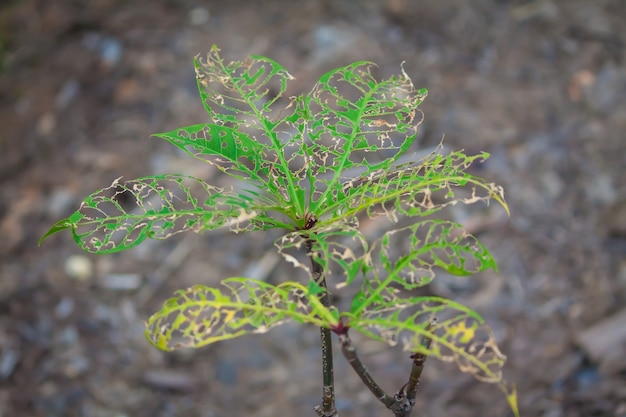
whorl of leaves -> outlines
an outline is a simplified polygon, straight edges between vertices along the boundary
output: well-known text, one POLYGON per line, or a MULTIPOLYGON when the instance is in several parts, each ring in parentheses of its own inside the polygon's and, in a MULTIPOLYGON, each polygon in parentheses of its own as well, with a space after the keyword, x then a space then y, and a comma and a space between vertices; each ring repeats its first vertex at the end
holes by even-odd
POLYGON ((468 156, 460 151, 444 155, 440 149, 418 161, 400 164, 397 160, 408 151, 415 140, 421 116, 418 106, 426 96, 426 89, 415 89, 405 72, 378 82, 373 75, 374 64, 359 62, 326 73, 308 94, 291 98, 287 107, 277 108, 291 77, 283 67, 271 59, 254 55, 242 62, 224 63, 215 46, 205 59, 196 58, 195 65, 198 88, 210 122, 185 127, 157 135, 194 157, 215 165, 228 174, 246 181, 247 189, 234 193, 199 184, 212 197, 204 201, 194 197, 182 185, 182 176, 171 177, 157 176, 122 182, 94 193, 83 202, 80 209, 67 218, 59 221, 44 237, 64 229, 71 229, 78 244, 85 250, 101 253, 125 250, 138 244, 147 237, 159 239, 184 230, 205 231, 227 226, 237 230, 256 230, 276 227, 294 230, 304 228, 307 217, 315 216, 321 226, 355 222, 359 212, 372 216, 385 215, 393 220, 400 216, 424 216, 452 204, 494 200, 504 204, 502 188, 465 172, 470 165, 486 158, 486 154, 468 156), (163 206, 156 214, 144 205, 146 186, 162 200, 163 206), (111 214, 102 206, 115 205, 115 195, 136 201, 139 207, 115 207, 111 214), (221 219, 217 221, 199 221, 205 215, 221 219), (185 198, 173 198, 181 191, 185 198))
MULTIPOLYGON (((86 198, 77 211, 54 225, 41 239, 68 228, 79 246, 90 253, 110 253, 132 248, 146 239, 163 239, 183 231, 203 232, 225 227, 238 232, 279 228, 287 231, 275 244, 285 259, 308 273, 308 285, 291 280, 277 285, 245 278, 228 278, 215 288, 197 286, 178 292, 148 321, 146 335, 155 346, 167 350, 183 347, 197 347, 249 333, 262 333, 288 320, 330 328, 345 322, 355 330, 393 345, 401 343, 405 349, 456 363, 458 367, 484 381, 500 383, 503 359, 492 334, 478 314, 454 301, 431 297, 407 297, 409 290, 428 284, 439 270, 456 275, 467 275, 496 266, 487 249, 457 223, 424 218, 446 207, 495 200, 507 210, 502 188, 468 172, 470 167, 487 159, 487 153, 470 156, 461 151, 445 153, 441 146, 426 156, 414 159, 408 154, 416 139, 422 115, 418 107, 427 95, 426 89, 417 89, 402 68, 400 74, 380 81, 375 78, 376 67, 370 62, 359 62, 325 73, 308 94, 284 98, 291 76, 281 65, 266 57, 252 56, 245 60, 226 63, 214 46, 205 59, 195 59, 197 86, 209 121, 155 135, 195 158, 205 161, 245 183, 240 192, 214 187, 197 178, 175 175, 158 175, 125 181, 117 180, 86 198), (298 253, 306 248, 327 275, 331 274, 337 288, 360 283, 348 311, 323 306, 318 297, 325 290, 319 286, 309 264, 299 260, 298 253), (384 216, 393 222, 407 217, 414 223, 391 230, 371 243, 359 229, 359 218, 384 216), (422 341, 425 337, 432 341, 427 352, 422 341), (428 326, 435 314, 439 320, 437 326, 428 326)), ((514 392, 505 390, 512 407, 516 411, 514 392)))

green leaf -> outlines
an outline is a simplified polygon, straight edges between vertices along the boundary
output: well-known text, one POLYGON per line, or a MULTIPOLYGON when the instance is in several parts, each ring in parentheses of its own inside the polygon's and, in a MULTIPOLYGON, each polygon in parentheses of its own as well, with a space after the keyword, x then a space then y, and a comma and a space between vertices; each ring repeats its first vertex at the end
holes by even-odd
POLYGON ((72 224, 76 221, 76 213, 68 218, 59 220, 39 239, 38 243, 39 247, 43 241, 50 236, 56 233, 64 230, 70 228, 72 224))
POLYGON ((391 302, 399 297, 399 290, 390 286, 388 282, 386 283, 381 282, 376 279, 367 279, 367 278, 362 281, 360 290, 353 297, 349 311, 351 315, 358 316, 370 306, 382 304, 386 302, 391 302))
POLYGON ((405 351, 422 353, 446 362, 454 362, 462 372, 469 373, 483 382, 498 383, 502 380, 502 368, 506 359, 499 349, 492 332, 477 313, 467 307, 453 301, 437 297, 422 297, 402 298, 394 297, 385 301, 380 299, 376 304, 369 304, 368 310, 364 311, 359 310, 359 314, 347 313, 342 314, 351 328, 375 339, 383 341, 393 346, 401 342, 405 351), (431 340, 430 348, 426 348, 422 342, 425 337, 431 340), (436 326, 431 325, 433 318, 437 318, 436 326))
POLYGON ((253 195, 235 194, 224 189, 208 185, 201 180, 192 177, 177 175, 160 175, 125 181, 115 180, 111 186, 93 193, 82 202, 79 209, 67 218, 59 221, 45 234, 44 238, 63 229, 71 229, 74 239, 79 246, 88 252, 101 253, 110 253, 125 250, 136 246, 146 239, 165 239, 174 234, 189 230, 202 231, 226 227, 237 231, 241 230, 260 229, 281 226, 278 222, 259 213, 258 208, 261 204, 255 200, 253 195))
POLYGON ((338 312, 323 306, 314 293, 316 288, 290 281, 275 286, 259 280, 244 278, 229 278, 222 281, 220 288, 215 288, 197 285, 186 290, 177 291, 174 297, 166 301, 161 309, 148 320, 146 328, 146 337, 153 345, 163 350, 172 350, 183 347, 202 347, 218 341, 235 338, 245 334, 256 333, 264 333, 288 320, 294 320, 299 323, 306 323, 321 327, 335 326, 338 322, 338 312))
POLYGON ((472 235, 466 232, 460 224, 451 221, 435 220, 427 220, 412 224, 408 226, 386 232, 373 246, 371 259, 378 258, 379 263, 374 270, 379 280, 392 280, 409 289, 428 284, 435 276, 435 268, 440 268, 454 275, 465 276, 483 271, 490 268, 497 270, 497 265, 489 251, 472 235))
POLYGON ((215 123, 225 125, 234 125, 238 127, 254 127, 258 123, 271 123, 269 116, 273 112, 272 105, 281 98, 286 89, 287 81, 294 79, 285 68, 272 59, 261 56, 253 55, 242 61, 234 61, 226 64, 219 54, 219 49, 214 45, 205 60, 197 56, 194 62, 198 87, 204 108, 215 123), (244 121, 238 116, 242 114, 253 116, 255 120, 244 121))
POLYGON ((333 214, 324 221, 331 223, 340 218, 344 218, 364 212, 371 218, 385 216, 395 222, 399 216, 420 217, 430 215, 446 207, 460 203, 469 204, 480 202, 488 203, 493 198, 508 211, 502 187, 496 185, 466 172, 471 165, 485 160, 489 155, 485 153, 469 156, 460 151, 453 152, 444 155, 440 146, 436 151, 417 162, 391 166, 372 172, 344 183, 342 193, 348 197, 347 203, 329 204, 319 215, 333 214))
POLYGON ((296 267, 303 269, 313 279, 309 259, 300 259, 298 252, 303 253, 308 241, 311 255, 327 274, 338 280, 337 284, 338 288, 351 284, 359 274, 363 274, 365 279, 372 279, 389 284, 393 282, 410 289, 428 284, 435 277, 436 267, 454 275, 465 276, 491 268, 497 270, 496 262, 485 246, 456 222, 439 220, 426 220, 404 227, 388 231, 368 248, 368 241, 355 224, 344 224, 338 223, 290 233, 279 238, 275 243, 281 255, 296 267), (371 271, 373 276, 367 275, 371 271))
POLYGON ((220 157, 211 161, 222 170, 238 178, 256 181, 263 180, 260 176, 270 151, 266 146, 252 139, 246 134, 231 127, 212 124, 198 124, 177 129, 173 131, 153 135, 169 142, 195 158, 206 161, 208 156, 215 156, 220 157))
POLYGON ((307 289, 308 293, 308 294, 318 296, 326 291, 325 289, 313 280, 309 280, 307 289))
POLYGON ((322 76, 311 92, 303 100, 304 121, 309 139, 306 143, 307 165, 307 174, 312 191, 310 210, 317 215, 326 212, 326 206, 342 207, 350 196, 342 190, 341 183, 356 175, 365 175, 373 171, 387 168, 409 148, 416 138, 418 126, 421 122, 421 114, 417 109, 427 94, 426 89, 416 90, 406 73, 378 82, 372 74, 373 64, 368 62, 358 62, 329 72, 322 76))
POLYGON ((294 78, 280 65, 267 57, 252 56, 245 60, 225 63, 219 55, 219 50, 215 45, 205 59, 196 58, 195 65, 197 84, 204 107, 211 119, 210 124, 190 126, 173 132, 158 135, 200 159, 210 155, 222 156, 209 160, 225 172, 239 178, 250 179, 285 203, 291 205, 298 216, 304 216, 304 201, 300 198, 303 190, 292 170, 293 165, 303 165, 304 159, 300 147, 302 135, 291 135, 292 127, 288 121, 290 107, 276 112, 273 105, 285 93, 287 81, 294 78))

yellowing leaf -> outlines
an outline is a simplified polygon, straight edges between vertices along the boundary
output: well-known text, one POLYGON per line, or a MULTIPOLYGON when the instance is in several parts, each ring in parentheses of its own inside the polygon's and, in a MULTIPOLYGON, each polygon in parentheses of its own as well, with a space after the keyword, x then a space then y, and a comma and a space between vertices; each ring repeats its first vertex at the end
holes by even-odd
POLYGON ((475 336, 476 330, 475 326, 468 327, 466 322, 462 321, 448 327, 447 330, 451 338, 456 339, 462 344, 467 344, 473 340, 475 336))
MULTIPOLYGON (((350 327, 369 336, 386 342, 392 346, 401 343, 404 350, 422 353, 441 360, 455 363, 462 372, 470 373, 476 378, 484 382, 497 383, 502 380, 502 370, 506 357, 500 352, 492 332, 477 313, 467 307, 447 299, 436 297, 422 297, 404 298, 393 296, 378 297, 377 302, 368 304, 367 310, 363 310, 358 306, 358 314, 350 313, 343 314, 350 327), (431 340, 429 349, 425 351, 422 342, 426 338, 431 340), (437 325, 429 326, 433 318, 437 318, 437 325)), ((365 292, 363 296, 367 299, 370 295, 365 292)), ((377 288, 373 287, 370 291, 376 292, 377 288)))
POLYGON ((161 310, 154 314, 147 322, 146 336, 151 343, 162 350, 171 350, 183 347, 201 347, 219 341, 233 338, 250 333, 263 333, 288 320, 312 324, 321 327, 331 327, 337 323, 338 314, 323 306, 319 301, 316 294, 311 294, 308 287, 295 282, 288 282, 275 286, 259 280, 240 278, 230 278, 222 281, 221 288, 198 286, 176 292, 174 297, 166 301, 161 310))

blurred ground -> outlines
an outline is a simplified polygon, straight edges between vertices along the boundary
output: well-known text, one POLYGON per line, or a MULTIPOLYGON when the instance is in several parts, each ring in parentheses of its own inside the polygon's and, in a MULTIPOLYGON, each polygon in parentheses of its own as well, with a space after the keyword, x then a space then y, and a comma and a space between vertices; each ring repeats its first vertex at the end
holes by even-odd
MULTIPOLYGON (((249 53, 269 56, 286 66, 295 77, 290 94, 306 91, 323 71, 360 59, 377 61, 382 77, 398 72, 402 61, 417 86, 430 89, 419 147, 434 147, 445 133, 446 146, 493 153, 480 174, 504 185, 513 216, 506 218, 495 206, 482 211, 461 209, 453 213, 493 251, 500 264, 499 274, 489 273, 470 279, 436 279, 432 291, 468 304, 487 317, 508 357, 507 379, 517 382, 522 415, 555 417, 626 416, 626 68, 626 3, 622 0, 496 0, 238 1, 222 2, 93 0, 87 3, 72 1, 2 0, 0 12, 0 417, 71 417, 179 417, 311 415, 320 398, 317 330, 286 325, 267 334, 231 341, 194 352, 163 354, 150 347, 143 338, 143 321, 174 289, 195 283, 214 283, 226 276, 294 273, 275 265, 271 236, 189 235, 145 245, 126 253, 100 257, 82 254, 67 234, 54 236, 37 249, 37 240, 56 220, 72 212, 84 196, 122 176, 126 178, 165 172, 189 172, 223 185, 227 180, 210 168, 192 162, 149 134, 205 120, 193 80, 192 57, 217 44, 228 59, 242 59, 249 53)), ((416 416, 502 416, 508 413, 499 391, 456 372, 453 367, 429 361, 419 395, 416 416)), ((389 416, 338 357, 336 371, 338 403, 342 416, 389 416)), ((398 388, 407 374, 406 354, 361 342, 364 359, 390 392, 398 388)))

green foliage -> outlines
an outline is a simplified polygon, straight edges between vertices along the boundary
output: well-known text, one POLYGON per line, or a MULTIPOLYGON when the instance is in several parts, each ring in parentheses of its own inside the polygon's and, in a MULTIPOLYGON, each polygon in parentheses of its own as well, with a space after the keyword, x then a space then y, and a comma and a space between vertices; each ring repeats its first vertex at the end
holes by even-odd
POLYGON ((77 244, 88 252, 109 253, 133 248, 147 238, 162 239, 186 230, 202 232, 225 227, 237 232, 281 228, 287 232, 274 243, 285 259, 306 272, 307 279, 274 285, 246 278, 227 278, 216 288, 197 286, 177 292, 147 323, 146 337, 158 348, 199 347, 249 333, 262 333, 288 320, 332 329, 344 324, 359 332, 392 345, 402 342, 404 349, 451 362, 481 380, 501 384, 516 414, 515 394, 502 383, 501 369, 505 360, 491 332, 477 313, 449 299, 410 296, 412 290, 430 283, 438 270, 462 276, 497 267, 487 249, 457 223, 427 217, 451 205, 496 201, 507 210, 502 188, 469 173, 467 168, 488 158, 486 153, 470 156, 460 151, 444 154, 442 148, 416 161, 406 157, 415 140, 422 115, 418 107, 427 95, 426 89, 416 89, 405 72, 381 81, 374 79, 371 62, 359 62, 325 73, 308 94, 292 98, 285 108, 276 108, 292 76, 280 65, 266 57, 253 56, 241 62, 224 63, 215 46, 205 59, 195 59, 198 90, 210 121, 154 135, 245 183, 241 191, 213 187, 200 179, 176 175, 161 175, 116 182, 86 198, 76 212, 55 224, 43 238, 69 228, 77 244), (297 255, 304 249, 338 287, 358 286, 349 310, 341 311, 319 301, 323 292, 317 272, 297 255), (410 225, 392 229, 371 243, 359 228, 359 220, 384 216, 394 224, 401 218, 410 219, 410 225), (421 342, 425 337, 433 341, 428 348, 421 342), (428 325, 436 315, 440 321, 434 326, 428 325))

